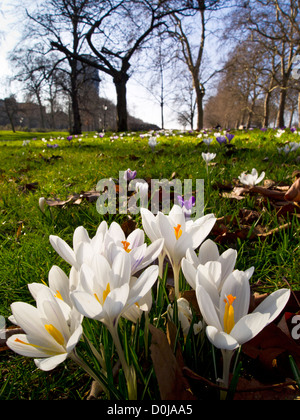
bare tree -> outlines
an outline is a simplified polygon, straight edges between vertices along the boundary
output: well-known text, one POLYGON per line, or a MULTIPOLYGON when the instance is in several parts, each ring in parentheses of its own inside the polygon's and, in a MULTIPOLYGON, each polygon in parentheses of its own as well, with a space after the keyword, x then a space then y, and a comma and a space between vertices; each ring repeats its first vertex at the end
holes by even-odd
MULTIPOLYGON (((240 2, 237 2, 237 12, 232 15, 231 25, 235 25, 236 31, 239 35, 252 33, 254 38, 254 42, 258 42, 266 49, 275 53, 273 69, 277 69, 273 73, 273 82, 276 82, 275 86, 279 89, 279 101, 277 119, 277 126, 281 127, 284 126, 285 107, 292 72, 294 64, 294 59, 300 52, 300 24, 299 1, 291 0, 248 0, 243 2, 242 7, 240 2)), ((274 90, 274 85, 270 79, 270 87, 274 90)))
POLYGON ((204 97, 206 92, 205 85, 213 76, 215 72, 208 76, 207 80, 204 80, 202 76, 204 56, 207 34, 207 24, 212 12, 214 12, 226 6, 227 7, 230 2, 224 2, 221 0, 197 0, 192 2, 194 14, 192 19, 186 19, 183 14, 173 12, 172 17, 174 28, 169 30, 170 35, 177 40, 181 48, 182 57, 191 75, 195 92, 197 107, 197 131, 203 128, 204 115, 203 104, 204 97), (195 37, 199 38, 198 39, 195 46, 195 37))
MULTIPOLYGON (((91 59, 85 54, 76 53, 70 49, 68 45, 60 40, 51 41, 52 47, 60 51, 67 56, 91 66, 95 67, 101 71, 111 76, 116 89, 117 105, 117 126, 118 131, 125 131, 128 129, 127 118, 127 107, 126 86, 128 81, 131 76, 131 62, 134 56, 138 53, 153 34, 155 30, 165 24, 164 20, 171 12, 179 10, 185 10, 191 7, 184 1, 162 0, 158 1, 152 0, 137 0, 133 1, 121 0, 113 0, 111 1, 103 1, 94 15, 90 15, 86 21, 89 28, 85 34, 85 39, 91 59)), ((95 0, 90 2, 94 5, 100 2, 95 0)))

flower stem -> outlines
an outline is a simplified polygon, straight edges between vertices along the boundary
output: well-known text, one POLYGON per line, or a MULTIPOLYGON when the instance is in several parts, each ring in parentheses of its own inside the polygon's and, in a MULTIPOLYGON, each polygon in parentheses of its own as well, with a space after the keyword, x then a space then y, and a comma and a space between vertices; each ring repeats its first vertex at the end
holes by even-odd
POLYGON ((180 266, 177 266, 173 265, 174 284, 175 290, 175 296, 177 300, 179 297, 179 282, 180 266))
MULTIPOLYGON (((226 350, 222 349, 223 363, 223 378, 222 380, 224 387, 228 388, 229 384, 229 380, 231 361, 233 356, 235 352, 235 350, 226 350)), ((221 396, 220 394, 221 400, 225 400, 227 395, 227 391, 221 391, 221 396)))
POLYGON ((129 400, 137 400, 137 392, 136 373, 133 366, 129 366, 126 360, 117 329, 117 322, 115 326, 107 326, 112 336, 118 355, 124 372, 127 384, 128 396, 129 400))
POLYGON ((97 382, 106 394, 109 399, 109 392, 106 386, 91 368, 79 357, 75 351, 74 351, 70 353, 70 358, 76 363, 88 374, 97 382))

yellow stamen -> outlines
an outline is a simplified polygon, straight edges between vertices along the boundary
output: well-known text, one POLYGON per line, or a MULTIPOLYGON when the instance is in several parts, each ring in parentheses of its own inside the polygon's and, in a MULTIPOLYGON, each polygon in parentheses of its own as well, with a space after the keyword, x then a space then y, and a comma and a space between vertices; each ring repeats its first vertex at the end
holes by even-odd
POLYGON ((95 293, 94 292, 94 296, 99 303, 101 304, 100 300, 97 294, 95 293))
POLYGON ((29 343, 23 341, 18 338, 17 338, 13 341, 20 343, 24 345, 28 345, 33 347, 40 348, 40 346, 29 343))
POLYGON ((174 228, 175 234, 176 240, 177 240, 181 237, 182 233, 181 225, 179 223, 176 228, 175 226, 174 228))
POLYGON ((58 344, 63 345, 64 345, 65 341, 63 336, 61 332, 54 326, 52 324, 48 324, 44 326, 46 327, 45 328, 50 335, 55 339, 58 344))
POLYGON ((63 301, 63 299, 60 292, 57 290, 56 293, 55 297, 63 301))
POLYGON ((132 252, 131 251, 131 249, 129 249, 129 247, 130 243, 126 241, 121 241, 121 242, 123 245, 124 250, 128 253, 132 252))
POLYGON ((110 285, 108 282, 107 287, 105 291, 103 291, 103 301, 101 302, 97 294, 95 292, 94 295, 96 299, 100 304, 101 305, 103 305, 107 297, 111 290, 110 289, 110 285))
POLYGON ((227 334, 231 334, 230 333, 233 328, 235 324, 234 319, 234 312, 233 303, 236 299, 237 298, 231 295, 228 295, 224 301, 226 303, 225 307, 224 316, 224 330, 227 334))
POLYGON ((110 289, 110 285, 108 282, 106 290, 103 292, 103 305, 107 297, 111 290, 110 289))

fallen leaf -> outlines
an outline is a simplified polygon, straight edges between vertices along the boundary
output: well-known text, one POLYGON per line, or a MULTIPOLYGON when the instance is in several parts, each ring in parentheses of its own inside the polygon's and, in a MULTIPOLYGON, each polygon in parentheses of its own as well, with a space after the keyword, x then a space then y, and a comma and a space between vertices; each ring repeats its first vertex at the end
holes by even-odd
POLYGON ((284 192, 273 189, 270 189, 257 186, 254 186, 249 189, 250 194, 251 193, 257 193, 269 198, 269 199, 280 200, 284 200, 285 198, 285 194, 284 192))
POLYGON ((274 379, 283 380, 286 378, 293 378, 289 362, 289 355, 292 355, 296 363, 300 368, 300 348, 295 341, 282 331, 275 323, 271 323, 266 327, 254 338, 242 346, 242 352, 252 359, 254 360, 256 377, 261 381, 274 383, 274 379))
POLYGON ((232 191, 233 192, 228 193, 226 192, 222 193, 222 197, 232 199, 242 200, 246 197, 243 194, 246 192, 248 192, 248 189, 243 187, 234 187, 232 191))
POLYGON ((194 400, 196 399, 191 392, 189 384, 183 373, 169 344, 166 336, 163 331, 156 328, 150 324, 149 329, 152 336, 151 345, 150 347, 154 370, 157 378, 160 394, 162 400, 194 400))
POLYGON ((300 202, 300 178, 297 178, 297 179, 293 184, 289 190, 287 192, 284 197, 287 201, 298 202, 300 202))

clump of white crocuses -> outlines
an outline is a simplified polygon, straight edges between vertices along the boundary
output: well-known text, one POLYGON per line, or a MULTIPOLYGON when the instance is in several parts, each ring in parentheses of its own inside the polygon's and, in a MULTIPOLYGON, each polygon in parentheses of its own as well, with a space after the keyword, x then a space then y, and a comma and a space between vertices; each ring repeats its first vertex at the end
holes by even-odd
POLYGON ((290 293, 287 289, 278 290, 265 299, 253 312, 249 314, 250 292, 250 279, 254 271, 254 266, 243 272, 236 269, 237 251, 230 248, 220 254, 217 245, 208 237, 217 219, 212 213, 196 219, 187 218, 182 206, 174 205, 168 215, 159 212, 155 215, 146 208, 141 208, 142 229, 136 228, 127 237, 119 224, 113 221, 109 226, 104 220, 99 226, 94 237, 90 237, 86 229, 81 225, 74 230, 72 246, 60 237, 51 234, 50 242, 61 258, 71 266, 68 275, 56 265, 49 270, 48 284, 32 283, 27 286, 36 303, 36 307, 22 302, 16 302, 11 305, 12 312, 11 321, 22 328, 24 333, 11 336, 6 343, 15 353, 34 358, 37 367, 48 372, 70 357, 90 375, 110 397, 112 378, 107 382, 107 363, 111 360, 103 355, 103 344, 91 343, 83 327, 85 318, 101 324, 110 334, 125 377, 129 399, 137 399, 137 380, 135 366, 129 362, 123 347, 125 338, 121 336, 121 323, 129 321, 137 325, 144 314, 149 324, 149 315, 153 307, 153 285, 164 276, 163 264, 166 256, 173 269, 175 296, 175 303, 167 302, 165 315, 172 321, 175 305, 179 324, 182 329, 184 342, 202 330, 201 339, 206 335, 209 341, 223 353, 223 375, 221 381, 226 388, 229 384, 230 363, 236 350, 246 342, 254 337, 282 311, 288 300, 290 293), (188 300, 182 297, 179 282, 180 269, 188 285, 194 290, 202 318, 197 320, 188 300), (88 344, 100 367, 100 371, 93 370, 76 349, 80 342, 88 344), (148 246, 146 235, 151 242, 148 246))

